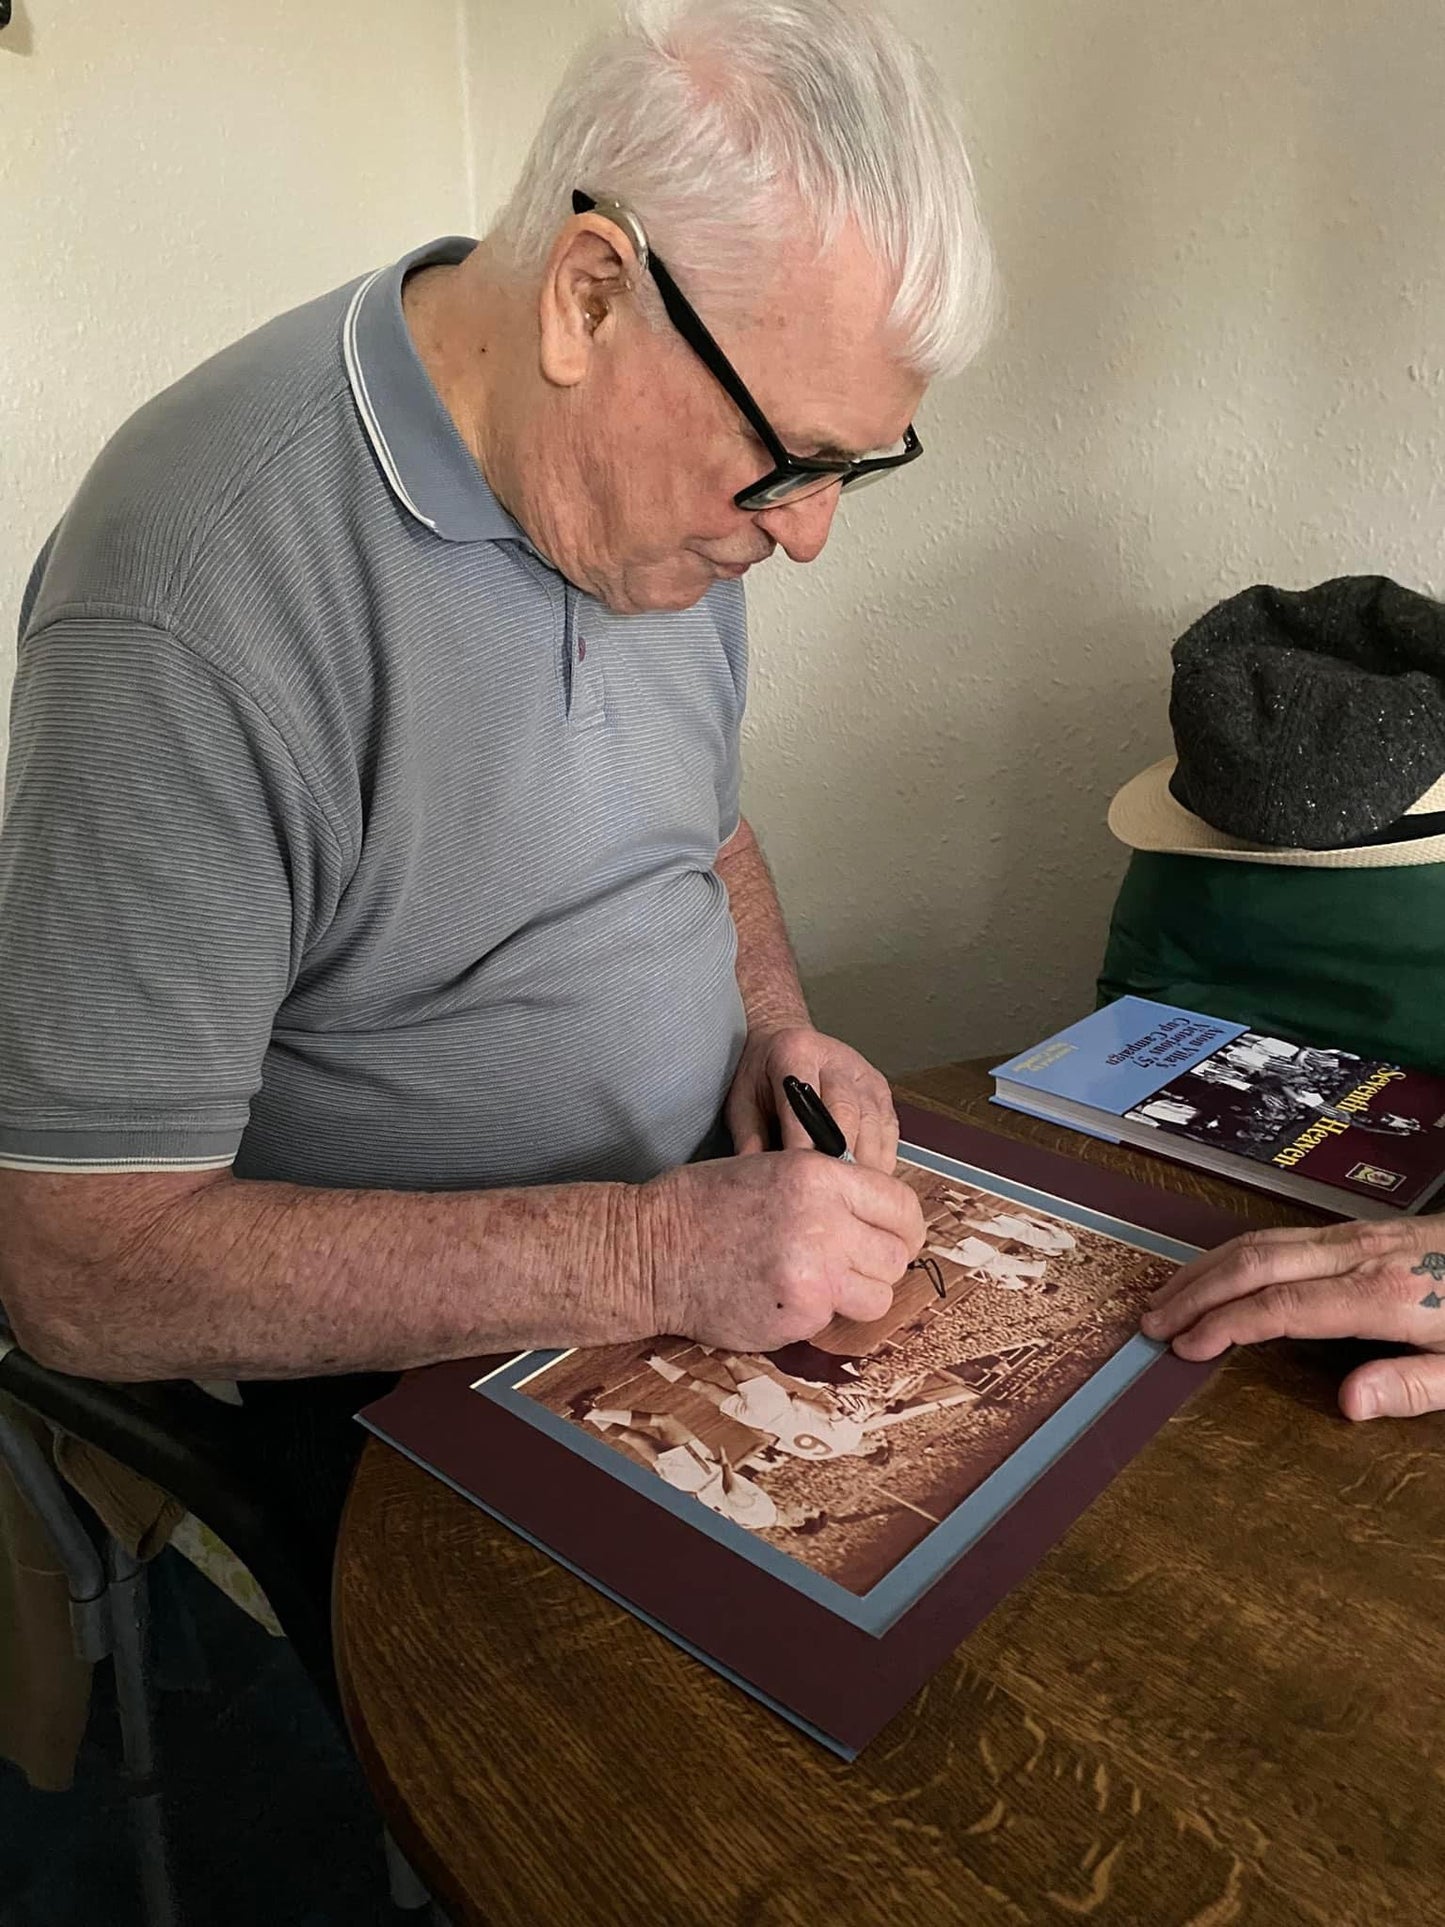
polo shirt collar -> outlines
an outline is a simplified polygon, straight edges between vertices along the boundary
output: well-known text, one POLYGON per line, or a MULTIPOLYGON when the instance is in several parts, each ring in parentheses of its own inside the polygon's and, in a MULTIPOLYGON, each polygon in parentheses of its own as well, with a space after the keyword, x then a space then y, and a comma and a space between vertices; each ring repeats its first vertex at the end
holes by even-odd
POLYGON ((464 237, 451 236, 429 243, 361 281, 350 298, 342 325, 342 353, 358 415, 387 483, 403 506, 423 525, 447 541, 526 540, 523 530, 500 505, 458 432, 416 352, 402 309, 402 285, 408 273, 426 265, 461 262, 477 244, 464 237))

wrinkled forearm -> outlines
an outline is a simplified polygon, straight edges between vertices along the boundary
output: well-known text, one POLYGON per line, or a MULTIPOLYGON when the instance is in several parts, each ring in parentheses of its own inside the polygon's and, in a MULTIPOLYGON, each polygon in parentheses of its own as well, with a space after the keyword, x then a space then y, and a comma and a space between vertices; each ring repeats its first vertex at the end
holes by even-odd
POLYGON ((654 1329, 642 1236, 639 1186, 594 1184, 444 1193, 326 1190, 232 1178, 178 1179, 173 1175, 70 1176, 3 1171, 0 1179, 0 1296, 22 1345, 59 1370, 112 1379, 289 1377, 404 1367, 482 1352, 554 1344, 595 1344, 645 1336, 654 1329))
POLYGON ((744 819, 719 856, 715 868, 725 883, 738 936, 736 972, 750 1031, 811 1023, 775 885, 758 841, 744 819))

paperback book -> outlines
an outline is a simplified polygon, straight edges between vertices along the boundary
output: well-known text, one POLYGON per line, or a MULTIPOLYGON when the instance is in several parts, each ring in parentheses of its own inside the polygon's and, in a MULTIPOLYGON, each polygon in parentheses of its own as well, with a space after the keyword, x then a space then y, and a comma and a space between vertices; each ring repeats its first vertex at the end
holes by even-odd
POLYGON ((1129 1143, 1275 1194, 1349 1217, 1384 1217, 1418 1211, 1445 1185, 1445 1079, 1324 1044, 1287 1039, 1184 1009, 1127 995, 994 1070, 996 1103, 1113 1141, 1129 1143))
POLYGON ((929 1230, 924 1253, 896 1287, 890 1312, 867 1325, 837 1318, 810 1342, 765 1355, 716 1350, 674 1335, 597 1349, 538 1351, 417 1371, 360 1416, 364 1425, 842 1757, 853 1758, 1060 1535, 1207 1374, 1139 1335, 1140 1312, 1177 1265, 1240 1228, 1220 1212, 1089 1165, 906 1107, 898 1174, 917 1191, 929 1230))

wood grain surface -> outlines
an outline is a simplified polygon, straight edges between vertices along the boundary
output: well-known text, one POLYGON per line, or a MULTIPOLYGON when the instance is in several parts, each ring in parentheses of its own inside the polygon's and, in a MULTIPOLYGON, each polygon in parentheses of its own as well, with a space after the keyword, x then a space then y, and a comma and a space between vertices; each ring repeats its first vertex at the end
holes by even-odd
MULTIPOLYGON (((898 1922, 985 1927, 1088 1921, 1099 1927, 1338 1927, 1445 1924, 1445 1415, 1351 1427, 1335 1410, 1341 1351, 1282 1346, 1234 1355, 856 1763, 846 1766, 381 1443, 366 1445, 337 1554, 335 1613, 343 1696, 357 1749, 391 1828, 454 1921, 574 1927, 889 1927, 898 1922)), ((1209 1199, 1259 1223, 1307 1222, 1309 1214, 989 1106, 983 1066, 951 1066, 901 1082, 898 1096, 1209 1199)))

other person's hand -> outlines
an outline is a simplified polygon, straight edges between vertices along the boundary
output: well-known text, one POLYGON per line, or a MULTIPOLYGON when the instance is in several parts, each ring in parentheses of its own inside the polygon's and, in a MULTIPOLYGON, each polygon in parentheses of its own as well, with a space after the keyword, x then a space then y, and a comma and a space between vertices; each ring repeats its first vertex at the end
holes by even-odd
POLYGON ((1359 1338, 1395 1341, 1419 1348, 1411 1353, 1368 1361, 1344 1379, 1339 1396, 1341 1409, 1350 1419, 1417 1415, 1445 1405, 1445 1218, 1255 1231, 1202 1255, 1183 1268, 1157 1293, 1141 1324, 1146 1336, 1171 1343, 1176 1354, 1191 1360, 1210 1360, 1232 1345, 1278 1338, 1359 1338))
POLYGON ((711 1346, 745 1352, 767 1351, 816 1335, 836 1314, 864 1322, 884 1316, 891 1304, 893 1287, 922 1246, 926 1228, 917 1194, 899 1179, 808 1150, 688 1164, 638 1187, 639 1253, 658 1331, 682 1334, 711 1346))
POLYGON ((805 1025, 750 1031, 729 1091, 724 1114, 738 1156, 767 1151, 776 1126, 783 1149, 806 1148, 811 1142, 783 1094, 783 1078, 792 1074, 813 1087, 839 1126, 857 1163, 891 1175, 896 1158, 899 1127, 887 1081, 861 1054, 844 1043, 805 1025))

